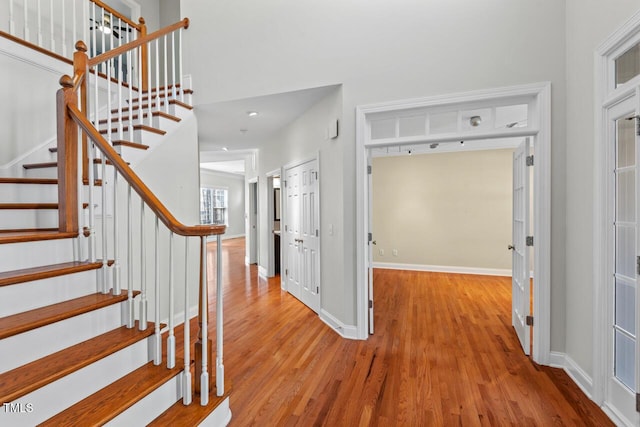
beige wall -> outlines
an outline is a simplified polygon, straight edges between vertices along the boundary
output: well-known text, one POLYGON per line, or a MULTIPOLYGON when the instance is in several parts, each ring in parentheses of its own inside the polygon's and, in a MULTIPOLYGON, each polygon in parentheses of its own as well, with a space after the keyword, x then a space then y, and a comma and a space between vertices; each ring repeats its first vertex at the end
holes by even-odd
POLYGON ((373 159, 373 237, 377 244, 374 248, 374 261, 386 263, 511 270, 511 254, 506 247, 511 243, 512 189, 512 149, 498 150, 415 155, 411 156, 382 157, 373 159), (392 255, 395 248, 397 256, 392 255))

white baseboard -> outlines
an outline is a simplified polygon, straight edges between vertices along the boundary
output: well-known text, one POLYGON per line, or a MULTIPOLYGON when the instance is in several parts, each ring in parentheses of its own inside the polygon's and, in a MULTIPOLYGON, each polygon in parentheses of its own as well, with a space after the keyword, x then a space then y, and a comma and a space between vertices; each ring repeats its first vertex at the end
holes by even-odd
POLYGON ((260 265, 258 267, 258 275, 259 277, 264 279, 268 279, 268 272, 267 268, 260 265))
POLYGON ((322 321, 329 326, 341 336, 344 338, 358 340, 357 327, 353 325, 346 325, 342 322, 337 319, 332 315, 323 309, 320 310, 319 316, 322 321))
POLYGON ((601 408, 603 411, 611 420, 616 426, 634 427, 634 424, 620 413, 617 409, 611 406, 605 402, 601 408))
POLYGON ((511 269, 496 269, 471 267, 451 266, 424 265, 418 264, 410 264, 392 263, 376 262, 372 264, 374 268, 417 271, 440 272, 445 273, 468 274, 498 276, 502 276, 511 277, 511 269))
POLYGON ((556 352, 550 352, 549 366, 563 369, 585 394, 589 399, 593 400, 593 380, 572 358, 564 353, 556 352))

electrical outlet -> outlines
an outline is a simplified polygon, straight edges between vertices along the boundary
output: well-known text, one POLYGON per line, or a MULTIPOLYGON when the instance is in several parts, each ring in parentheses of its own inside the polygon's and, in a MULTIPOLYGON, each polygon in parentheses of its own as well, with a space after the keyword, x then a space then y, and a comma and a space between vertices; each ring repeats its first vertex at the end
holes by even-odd
POLYGON ((394 256, 398 256, 398 251, 397 249, 393 249, 392 251, 392 255, 394 256))
POLYGON ((384 249, 380 248, 382 249, 379 249, 379 254, 380 256, 384 256, 384 249))

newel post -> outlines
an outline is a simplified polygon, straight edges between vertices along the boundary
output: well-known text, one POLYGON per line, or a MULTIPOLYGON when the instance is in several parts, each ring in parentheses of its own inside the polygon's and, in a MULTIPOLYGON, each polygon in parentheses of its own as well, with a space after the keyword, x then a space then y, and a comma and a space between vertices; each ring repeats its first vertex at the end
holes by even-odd
MULTIPOLYGON (((141 91, 148 91, 148 66, 149 68, 148 59, 148 44, 144 43, 141 47, 140 51, 141 57, 140 61, 141 67, 142 78, 141 85, 141 91)), ((147 34, 147 29, 144 18, 140 16, 139 23, 140 23, 139 32, 140 32, 139 37, 145 37, 147 34)))
POLYGON ((62 87, 58 90, 56 102, 57 110, 57 146, 58 168, 58 190, 59 212, 59 232, 78 232, 78 127, 74 121, 69 115, 67 105, 77 106, 77 96, 73 89, 73 79, 67 75, 63 75, 59 81, 62 87))
MULTIPOLYGON (((86 45, 83 41, 79 40, 75 45, 76 50, 73 57, 74 77, 82 76, 81 84, 79 88, 80 94, 80 110, 89 118, 89 113, 87 105, 87 87, 88 65, 88 57, 86 53, 88 49, 86 45)), ((88 184, 88 169, 89 165, 88 156, 88 143, 87 135, 83 133, 82 136, 82 178, 84 183, 88 184)))

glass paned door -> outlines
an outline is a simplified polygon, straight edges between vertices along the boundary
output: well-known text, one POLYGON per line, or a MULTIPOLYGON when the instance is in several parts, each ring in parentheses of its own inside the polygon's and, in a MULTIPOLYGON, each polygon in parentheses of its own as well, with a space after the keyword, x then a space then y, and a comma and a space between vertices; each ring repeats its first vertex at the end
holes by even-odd
POLYGON ((615 255, 613 292, 614 297, 613 335, 614 345, 613 369, 615 378, 635 393, 636 387, 636 311, 638 235, 637 216, 637 164, 635 126, 635 121, 623 117, 615 120, 615 147, 616 151, 615 180, 615 255))

